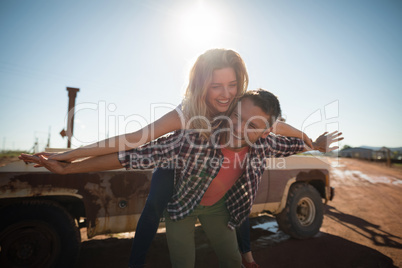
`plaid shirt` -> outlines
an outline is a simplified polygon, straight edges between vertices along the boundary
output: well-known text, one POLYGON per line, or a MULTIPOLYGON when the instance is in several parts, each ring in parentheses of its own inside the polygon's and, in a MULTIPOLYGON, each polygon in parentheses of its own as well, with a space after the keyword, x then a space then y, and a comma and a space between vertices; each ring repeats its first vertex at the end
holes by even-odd
MULTIPOLYGON (((146 169, 165 166, 169 166, 175 169, 175 192, 166 208, 172 220, 179 220, 184 218, 192 212, 200 202, 209 185, 219 172, 223 159, 223 155, 219 147, 219 135, 212 135, 209 140, 203 139, 197 132, 189 130, 180 130, 166 137, 162 137, 139 148, 123 152, 119 152, 118 156, 122 166, 128 169, 146 169)), ((303 141, 297 138, 270 135, 266 138, 261 138, 251 146, 243 162, 245 171, 227 193, 226 205, 231 217, 227 226, 232 229, 239 225, 250 213, 258 188, 259 183, 266 166, 265 158, 288 156, 303 151, 304 147, 303 141)))

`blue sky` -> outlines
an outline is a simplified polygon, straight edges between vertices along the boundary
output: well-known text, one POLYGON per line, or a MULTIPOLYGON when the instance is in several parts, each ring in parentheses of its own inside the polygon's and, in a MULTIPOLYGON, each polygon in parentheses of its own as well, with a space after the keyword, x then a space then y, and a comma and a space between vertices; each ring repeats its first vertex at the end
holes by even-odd
POLYGON ((397 147, 402 146, 402 74, 402 2, 398 0, 373 1, 369 0, 311 1, 186 1, 182 0, 164 1, 43 1, 1 0, 0 5, 0 56, 0 149, 30 149, 37 137, 43 150, 50 130, 52 147, 66 147, 66 141, 58 133, 66 127, 67 95, 66 87, 80 87, 77 97, 78 110, 75 119, 73 147, 90 143, 109 136, 135 130, 157 118, 180 103, 186 85, 189 68, 197 56, 208 49, 216 47, 230 48, 238 51, 246 63, 250 77, 250 89, 261 87, 272 91, 279 97, 287 122, 314 137, 324 131, 340 129, 346 138, 339 145, 359 146, 363 145, 397 147))

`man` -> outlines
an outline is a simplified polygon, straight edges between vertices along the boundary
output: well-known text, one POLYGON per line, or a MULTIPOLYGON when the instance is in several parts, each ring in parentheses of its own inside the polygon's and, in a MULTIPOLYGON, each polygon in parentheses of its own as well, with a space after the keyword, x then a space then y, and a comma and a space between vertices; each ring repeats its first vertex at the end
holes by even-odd
MULTIPOLYGON (((278 99, 271 93, 264 90, 248 91, 240 100, 237 108, 229 118, 222 118, 225 126, 214 131, 209 139, 203 138, 198 131, 179 131, 168 137, 161 138, 142 147, 125 152, 120 152, 118 159, 115 154, 96 157, 72 164, 48 160, 44 157, 24 159, 39 163, 54 172, 65 174, 114 169, 123 167, 136 169, 151 168, 173 163, 175 170, 175 191, 168 205, 166 219, 168 244, 173 267, 193 267, 195 259, 195 248, 193 235, 195 219, 199 219, 218 257, 221 267, 241 267, 241 260, 233 229, 248 217, 266 164, 265 158, 286 156, 307 150, 300 139, 270 135, 271 127, 281 113, 278 99)), ((314 149, 327 150, 329 144, 342 139, 339 132, 326 135, 322 135, 313 143, 314 149)))

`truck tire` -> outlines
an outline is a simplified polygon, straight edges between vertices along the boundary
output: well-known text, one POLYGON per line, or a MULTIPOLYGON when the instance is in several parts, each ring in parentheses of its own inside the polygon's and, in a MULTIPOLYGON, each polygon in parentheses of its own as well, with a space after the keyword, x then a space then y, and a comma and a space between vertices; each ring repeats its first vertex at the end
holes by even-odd
POLYGON ((14 204, 5 207, 0 210, 0 267, 73 267, 77 259, 80 246, 80 234, 75 222, 70 215, 65 209, 54 202, 48 201, 28 201, 14 204))
POLYGON ((296 183, 290 188, 285 208, 276 216, 276 219, 280 230, 297 239, 304 239, 312 237, 318 233, 323 221, 323 206, 320 194, 318 192, 313 186, 305 183, 296 183))

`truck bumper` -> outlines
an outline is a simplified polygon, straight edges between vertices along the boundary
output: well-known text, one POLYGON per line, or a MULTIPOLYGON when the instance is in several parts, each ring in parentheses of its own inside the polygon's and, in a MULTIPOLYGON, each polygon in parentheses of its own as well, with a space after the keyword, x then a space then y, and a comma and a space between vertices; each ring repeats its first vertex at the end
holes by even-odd
POLYGON ((334 187, 330 187, 330 193, 329 200, 332 201, 335 195, 335 188, 334 187))

